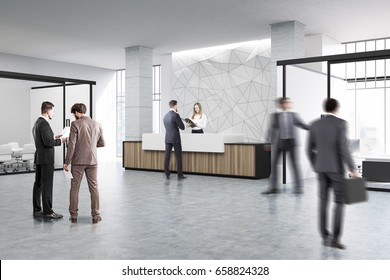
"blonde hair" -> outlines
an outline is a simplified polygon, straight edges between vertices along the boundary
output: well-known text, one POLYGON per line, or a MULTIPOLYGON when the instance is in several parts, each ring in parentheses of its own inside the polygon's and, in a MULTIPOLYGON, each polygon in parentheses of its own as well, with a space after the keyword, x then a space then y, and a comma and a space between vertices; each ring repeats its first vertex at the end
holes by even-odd
POLYGON ((193 106, 193 110, 192 114, 191 119, 194 119, 195 114, 196 114, 195 110, 195 106, 198 106, 199 108, 199 114, 201 119, 203 114, 203 113, 201 104, 197 102, 197 104, 196 102, 193 106))

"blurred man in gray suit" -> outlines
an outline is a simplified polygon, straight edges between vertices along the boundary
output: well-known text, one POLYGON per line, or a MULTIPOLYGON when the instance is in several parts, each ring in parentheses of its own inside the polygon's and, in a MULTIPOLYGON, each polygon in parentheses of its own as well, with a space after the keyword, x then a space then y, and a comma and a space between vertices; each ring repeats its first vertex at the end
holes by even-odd
POLYGON ((87 110, 85 105, 81 103, 75 103, 71 109, 71 113, 75 116, 76 120, 72 122, 70 130, 69 141, 64 167, 65 171, 69 171, 68 167, 71 163, 71 170, 73 178, 71 181, 70 198, 70 204, 69 208, 70 216, 70 221, 73 223, 77 223, 78 210, 78 198, 81 181, 84 173, 86 174, 89 190, 91 197, 91 208, 92 222, 95 224, 101 221, 101 217, 99 211, 99 195, 97 179, 98 162, 97 159, 97 147, 104 147, 105 144, 102 131, 101 125, 85 114, 87 110))
MULTIPOLYGON (((299 194, 303 192, 303 184, 299 169, 296 150, 297 142, 297 137, 296 126, 306 130, 309 128, 301 119, 297 113, 290 111, 291 107, 291 100, 285 96, 278 99, 278 105, 282 111, 272 114, 270 118, 270 123, 267 140, 271 143, 273 148, 272 163, 271 184, 270 188, 262 193, 265 194, 272 194, 278 192, 277 183, 277 172, 279 159, 283 152, 287 152, 289 154, 291 161, 291 165, 293 169, 295 182, 294 180, 295 188, 293 193, 299 194)), ((266 145, 267 149, 271 149, 272 148, 266 145)))
POLYGON ((164 169, 167 180, 170 178, 170 172, 169 167, 172 148, 173 147, 176 155, 177 167, 178 179, 184 179, 187 177, 183 175, 182 164, 182 149, 180 133, 179 129, 184 130, 185 126, 178 112, 177 105, 177 101, 172 99, 169 103, 170 111, 164 116, 163 120, 166 131, 165 140, 165 150, 164 169))
POLYGON ((342 224, 344 200, 343 186, 344 184, 344 164, 346 164, 353 177, 357 177, 357 173, 348 146, 346 134, 347 126, 346 122, 335 115, 339 107, 338 101, 332 98, 330 98, 324 101, 324 109, 328 114, 324 117, 311 123, 307 150, 307 154, 315 172, 318 173, 320 205, 319 210, 319 226, 324 246, 329 246, 340 249, 345 249, 344 245, 340 243, 340 239, 342 228, 342 224), (329 192, 329 188, 333 188, 335 204, 333 220, 333 232, 331 234, 327 227, 327 209, 329 192))

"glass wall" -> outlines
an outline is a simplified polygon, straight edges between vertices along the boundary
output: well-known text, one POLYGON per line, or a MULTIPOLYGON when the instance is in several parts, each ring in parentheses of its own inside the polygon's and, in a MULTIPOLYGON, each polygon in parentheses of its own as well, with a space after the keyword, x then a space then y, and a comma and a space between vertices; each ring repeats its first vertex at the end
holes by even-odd
POLYGON ((360 41, 350 42, 344 43, 345 48, 345 53, 349 53, 364 52, 380 50, 390 49, 390 38, 379 38, 381 39, 376 39, 360 41))
MULTIPOLYGON (((348 113, 345 117, 348 121, 350 125, 349 136, 350 138, 359 140, 359 154, 364 156, 371 155, 380 155, 390 153, 390 132, 386 125, 390 120, 387 111, 390 110, 390 104, 388 96, 389 91, 387 77, 390 72, 390 59, 354 62, 341 64, 345 70, 345 76, 343 77, 347 82, 347 87, 344 95, 341 99, 342 105, 347 108, 348 113)), ((390 38, 384 38, 371 40, 345 43, 345 53, 366 52, 390 49, 390 38)))

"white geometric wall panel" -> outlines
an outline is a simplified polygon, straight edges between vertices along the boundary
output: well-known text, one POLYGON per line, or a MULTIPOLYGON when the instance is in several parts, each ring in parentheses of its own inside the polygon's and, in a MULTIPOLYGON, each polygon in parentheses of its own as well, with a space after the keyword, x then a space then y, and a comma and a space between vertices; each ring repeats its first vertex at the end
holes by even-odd
POLYGON ((208 122, 205 132, 220 133, 240 133, 244 134, 246 142, 259 142, 264 141, 269 119, 269 113, 275 109, 270 86, 271 69, 270 40, 261 40, 191 51, 172 53, 173 85, 173 96, 177 99, 181 114, 185 116, 190 116, 194 102, 200 102, 204 112, 207 116, 208 122))

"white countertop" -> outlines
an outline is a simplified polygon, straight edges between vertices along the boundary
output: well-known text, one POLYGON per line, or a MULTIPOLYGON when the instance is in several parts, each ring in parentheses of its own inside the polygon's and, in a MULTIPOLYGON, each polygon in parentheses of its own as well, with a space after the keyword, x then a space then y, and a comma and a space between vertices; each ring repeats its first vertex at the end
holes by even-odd
MULTIPOLYGON (((184 133, 181 134, 182 146, 182 151, 201 152, 205 152, 224 153, 224 143, 239 143, 244 141, 244 136, 241 134, 218 134, 210 133, 198 134, 184 133)), ((160 134, 146 133, 142 135, 142 150, 165 150, 165 134, 160 134)))
POLYGON ((354 153, 354 157, 357 158, 361 159, 363 161, 375 161, 386 162, 390 162, 390 154, 359 154, 355 155, 354 153))

